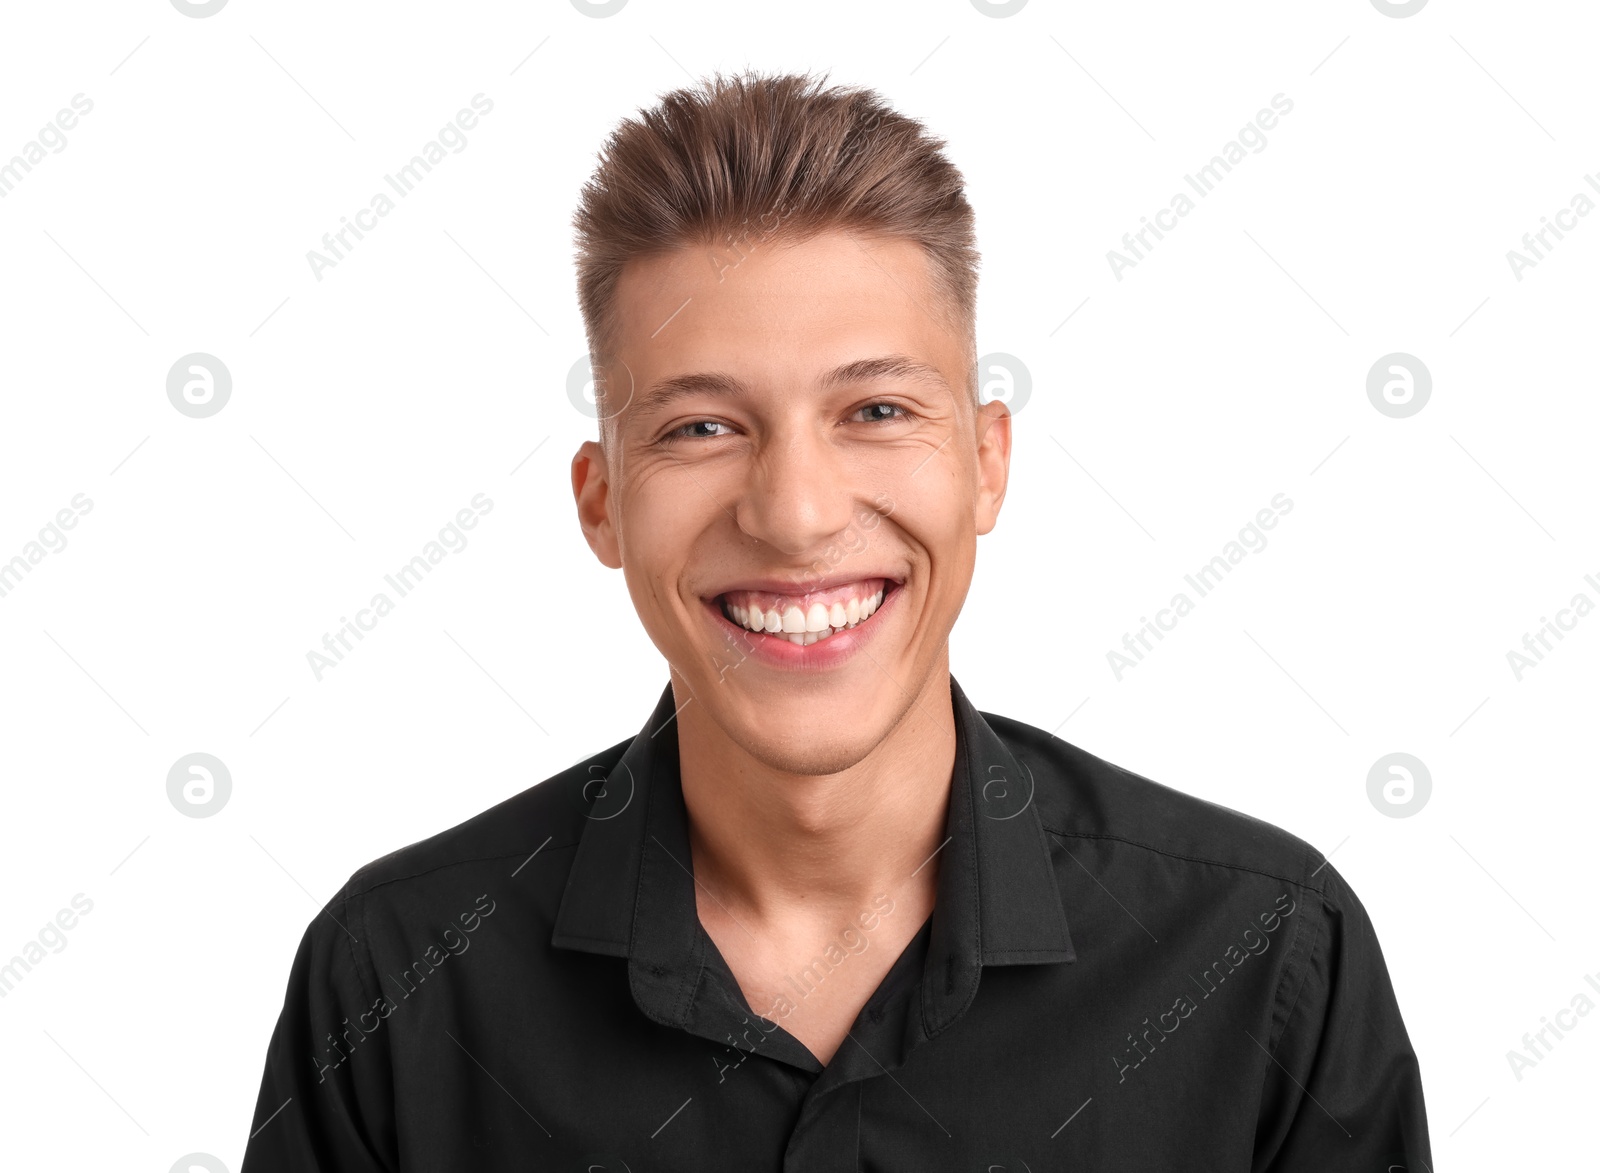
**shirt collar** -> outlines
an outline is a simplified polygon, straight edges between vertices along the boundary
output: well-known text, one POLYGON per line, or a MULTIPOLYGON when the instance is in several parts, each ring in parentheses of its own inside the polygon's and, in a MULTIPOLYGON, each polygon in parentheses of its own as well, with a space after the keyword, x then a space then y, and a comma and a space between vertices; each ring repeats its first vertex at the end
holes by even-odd
MULTIPOLYGON (((628 958, 632 991, 640 1009, 656 1022, 685 1027, 711 942, 698 920, 678 762, 675 711, 670 683, 647 722, 595 790, 553 928, 552 946, 628 958)), ((956 752, 928 955, 922 976, 921 1017, 924 1037, 933 1038, 957 1019, 975 997, 982 966, 1068 962, 1076 960, 1049 846, 1034 798, 1035 780, 950 678, 956 729, 956 752)))

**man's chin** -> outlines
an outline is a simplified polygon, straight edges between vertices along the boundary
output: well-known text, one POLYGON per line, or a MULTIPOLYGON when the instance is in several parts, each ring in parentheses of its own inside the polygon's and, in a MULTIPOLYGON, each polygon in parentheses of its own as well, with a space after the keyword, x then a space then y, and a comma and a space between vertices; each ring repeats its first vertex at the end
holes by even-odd
POLYGON ((846 731, 821 731, 817 733, 775 734, 771 729, 737 728, 725 730, 733 741, 749 756, 771 771, 803 777, 820 777, 840 774, 861 763, 885 740, 888 729, 866 728, 858 724, 846 731))

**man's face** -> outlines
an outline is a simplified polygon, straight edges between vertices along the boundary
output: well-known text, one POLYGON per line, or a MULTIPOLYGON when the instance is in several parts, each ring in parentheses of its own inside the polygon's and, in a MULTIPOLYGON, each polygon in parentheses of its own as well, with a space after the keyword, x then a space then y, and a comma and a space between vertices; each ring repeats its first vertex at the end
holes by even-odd
POLYGON ((945 698, 948 636, 970 585, 977 536, 992 529, 1004 494, 1010 450, 1009 414, 1000 402, 973 408, 963 338, 931 284, 925 252, 912 241, 833 232, 801 242, 764 241, 742 260, 696 246, 628 263, 618 284, 618 350, 602 371, 612 429, 606 447, 586 442, 573 461, 573 484, 585 535, 603 564, 622 568, 641 624, 672 668, 679 707, 689 700, 733 742, 767 766, 799 774, 835 773, 867 757, 924 694, 945 698))

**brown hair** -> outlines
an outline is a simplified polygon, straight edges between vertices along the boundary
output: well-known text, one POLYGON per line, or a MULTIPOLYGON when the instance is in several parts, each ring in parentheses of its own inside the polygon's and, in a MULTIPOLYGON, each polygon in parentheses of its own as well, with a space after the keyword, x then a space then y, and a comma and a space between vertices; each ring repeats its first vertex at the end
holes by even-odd
MULTIPOLYGON (((608 359, 616 341, 613 298, 626 262, 692 244, 705 246, 719 275, 778 234, 795 241, 835 228, 915 240, 928 254, 933 285, 953 328, 962 332, 970 366, 974 365, 977 264, 973 212, 964 195, 962 175, 920 123, 893 111, 876 92, 860 87, 825 87, 826 79, 799 75, 762 76, 749 72, 669 92, 636 119, 625 119, 609 137, 575 214, 579 302, 595 367, 608 359)), ((976 403, 976 378, 969 377, 969 390, 976 403)))

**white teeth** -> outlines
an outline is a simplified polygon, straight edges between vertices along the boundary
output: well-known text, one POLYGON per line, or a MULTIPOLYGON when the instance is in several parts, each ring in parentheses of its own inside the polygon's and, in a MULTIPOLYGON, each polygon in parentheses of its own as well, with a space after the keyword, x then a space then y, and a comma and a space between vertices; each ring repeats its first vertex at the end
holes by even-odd
POLYGON ((727 604, 724 611, 732 621, 750 631, 773 634, 802 646, 827 638, 839 631, 853 628, 873 615, 881 605, 886 593, 881 588, 873 596, 864 600, 853 597, 842 603, 836 602, 831 604, 813 603, 806 611, 796 604, 787 605, 781 612, 776 608, 764 611, 756 607, 727 604))

